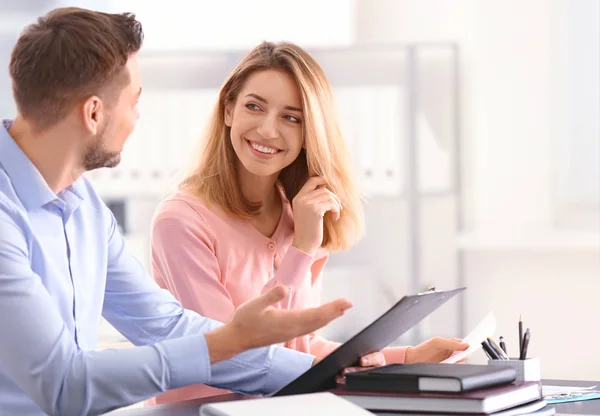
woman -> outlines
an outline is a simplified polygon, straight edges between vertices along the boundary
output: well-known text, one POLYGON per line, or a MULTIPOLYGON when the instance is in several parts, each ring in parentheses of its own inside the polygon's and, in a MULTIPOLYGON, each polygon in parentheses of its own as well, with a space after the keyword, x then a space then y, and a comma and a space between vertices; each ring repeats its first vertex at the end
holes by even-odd
MULTIPOLYGON (((250 52, 229 76, 222 88, 207 132, 206 145, 198 164, 180 185, 178 191, 162 202, 155 215, 152 227, 152 257, 153 275, 158 283, 172 292, 185 307, 222 322, 229 321, 236 307, 278 284, 287 285, 290 294, 280 306, 284 308, 303 308, 319 303, 321 275, 329 253, 349 248, 362 236, 363 216, 359 191, 351 172, 351 165, 335 114, 330 84, 317 62, 299 47, 289 43, 263 43, 250 52)), ((459 341, 436 338, 415 347, 389 348, 362 358, 361 365, 368 366, 421 361, 441 361, 454 352, 468 347, 459 341)), ((285 346, 323 357, 340 345, 314 335, 288 340, 285 346)), ((203 386, 185 391, 169 392, 156 400, 160 403, 216 393, 203 386)))

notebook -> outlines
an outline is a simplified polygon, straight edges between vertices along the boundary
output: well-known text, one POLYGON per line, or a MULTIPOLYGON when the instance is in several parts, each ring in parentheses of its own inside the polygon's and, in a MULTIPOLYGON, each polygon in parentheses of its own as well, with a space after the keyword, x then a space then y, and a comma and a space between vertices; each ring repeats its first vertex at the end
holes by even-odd
POLYGON ((540 382, 528 382, 519 385, 511 384, 457 394, 431 393, 400 393, 378 392, 365 392, 355 391, 340 387, 332 392, 359 406, 372 411, 378 411, 458 413, 488 414, 508 409, 528 403, 543 400, 540 382))
POLYGON ((255 416, 274 415, 297 416, 372 416, 372 413, 337 396, 331 393, 326 392, 270 398, 264 398, 252 400, 228 402, 214 403, 206 404, 200 407, 200 416, 255 416))
POLYGON ((346 379, 346 388, 351 390, 389 392, 463 392, 514 382, 517 374, 513 368, 503 367, 492 367, 485 365, 426 363, 417 364, 394 364, 369 370, 347 374, 346 379))

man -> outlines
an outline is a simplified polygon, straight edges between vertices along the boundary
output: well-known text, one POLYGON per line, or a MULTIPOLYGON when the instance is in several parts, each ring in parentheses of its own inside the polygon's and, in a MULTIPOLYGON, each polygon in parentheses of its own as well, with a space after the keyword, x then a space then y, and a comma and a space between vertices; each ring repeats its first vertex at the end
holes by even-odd
POLYGON ((137 102, 142 90, 135 56, 142 44, 142 27, 132 14, 108 14, 73 8, 53 10, 25 29, 12 51, 9 69, 18 113, 14 121, 3 120, 0 133, 0 414, 21 415, 57 414, 72 415, 97 414, 152 397, 168 389, 201 383, 249 393, 265 393, 275 391, 311 367, 314 357, 279 347, 259 348, 314 331, 344 313, 350 302, 341 299, 308 311, 281 311, 272 306, 284 298, 287 289, 281 286, 239 308, 231 322, 223 325, 183 309, 168 292, 160 290, 125 246, 114 218, 83 174, 87 170, 118 165, 122 147, 138 120, 137 102), (101 314, 137 347, 93 352, 101 314))

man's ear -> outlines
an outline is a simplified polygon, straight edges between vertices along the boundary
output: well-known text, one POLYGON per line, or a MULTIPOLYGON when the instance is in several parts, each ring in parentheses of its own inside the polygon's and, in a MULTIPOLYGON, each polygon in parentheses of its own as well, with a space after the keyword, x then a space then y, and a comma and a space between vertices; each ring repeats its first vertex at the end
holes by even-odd
POLYGON ((99 97, 95 96, 91 96, 83 103, 82 110, 82 114, 83 124, 85 128, 89 131, 91 135, 95 135, 98 133, 99 129, 103 122, 104 114, 104 106, 102 101, 99 97))

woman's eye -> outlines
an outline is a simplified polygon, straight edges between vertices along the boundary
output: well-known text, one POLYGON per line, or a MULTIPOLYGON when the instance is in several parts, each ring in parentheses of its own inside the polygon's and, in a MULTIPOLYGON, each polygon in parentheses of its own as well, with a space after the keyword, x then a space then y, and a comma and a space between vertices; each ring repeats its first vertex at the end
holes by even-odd
POLYGON ((247 109, 255 111, 261 110, 259 109, 261 108, 257 105, 253 103, 249 103, 245 105, 247 109))
POLYGON ((300 119, 294 116, 290 115, 285 115, 284 118, 289 121, 296 123, 300 123, 301 121, 300 119))

